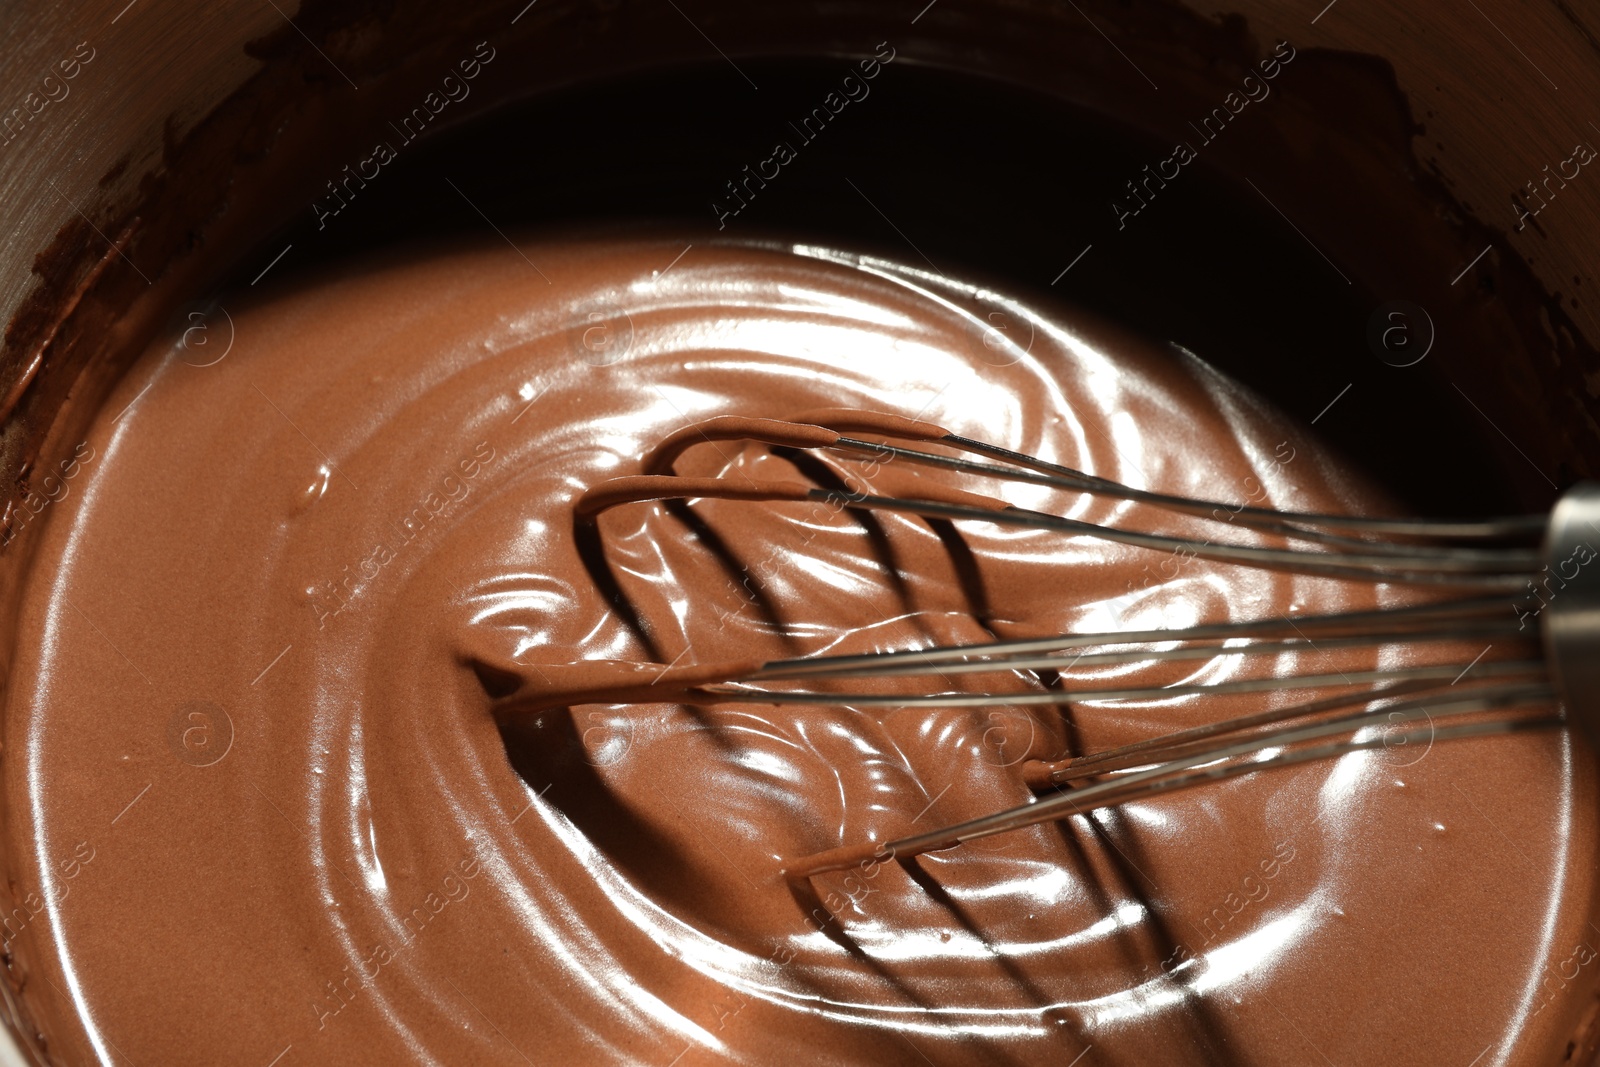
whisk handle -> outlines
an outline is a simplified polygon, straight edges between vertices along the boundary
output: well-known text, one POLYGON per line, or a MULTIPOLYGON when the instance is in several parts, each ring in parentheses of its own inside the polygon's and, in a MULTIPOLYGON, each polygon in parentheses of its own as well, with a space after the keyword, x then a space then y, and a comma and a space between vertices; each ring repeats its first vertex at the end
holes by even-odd
POLYGON ((1584 732, 1595 749, 1600 750, 1600 482, 1582 482, 1568 491, 1552 511, 1545 547, 1546 565, 1529 589, 1542 605, 1543 640, 1552 678, 1571 722, 1584 732))

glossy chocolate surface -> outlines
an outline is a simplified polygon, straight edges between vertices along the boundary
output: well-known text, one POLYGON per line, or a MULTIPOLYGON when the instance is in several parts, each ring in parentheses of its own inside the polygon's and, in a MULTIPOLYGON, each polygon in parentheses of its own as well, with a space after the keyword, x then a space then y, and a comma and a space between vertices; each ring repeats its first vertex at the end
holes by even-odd
MULTIPOLYGON (((932 712, 777 708, 581 707, 497 723, 489 708, 508 676, 598 659, 685 663, 885 648, 1070 628, 1165 625, 1373 605, 1371 588, 1197 563, 1161 576, 1145 553, 1049 535, 859 515, 817 505, 717 502, 619 508, 601 520, 605 555, 625 602, 607 599, 574 543, 571 504, 587 486, 626 473, 667 433, 712 414, 785 417, 825 406, 895 411, 1148 488, 1314 510, 1383 508, 1299 427, 1186 352, 929 271, 810 248, 710 243, 663 241, 488 244, 393 256, 233 303, 227 354, 151 348, 99 413, 37 543, 7 697, 7 825, 22 908, 10 949, 23 1007, 59 1057, 144 1063, 281 1062, 1008 1063, 1084 1063, 1554 1063, 1565 1053, 1593 990, 1593 782, 1564 734, 1375 751, 1016 833, 897 866, 819 878, 798 893, 776 876, 782 858, 994 810, 1027 799, 1017 765, 1216 716, 1215 704, 932 712)), ((685 453, 683 471, 892 486, 912 473, 721 443, 685 453)), ((1115 523, 1121 506, 1014 488, 1008 498, 1115 523)), ((1225 658, 1193 668, 1206 679, 1237 669, 1225 658)))

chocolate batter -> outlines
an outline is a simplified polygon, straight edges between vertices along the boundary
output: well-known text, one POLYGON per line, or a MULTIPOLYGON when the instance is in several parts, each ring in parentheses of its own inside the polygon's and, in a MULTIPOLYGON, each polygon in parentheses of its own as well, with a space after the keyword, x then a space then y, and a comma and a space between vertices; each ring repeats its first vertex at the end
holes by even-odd
MULTIPOLYGON (((585 706, 495 720, 495 698, 586 660, 687 663, 893 648, 1067 628, 1137 627, 1372 606, 1371 588, 1194 562, 1167 574, 1145 553, 1055 535, 860 516, 806 503, 629 505, 602 519, 603 568, 573 540, 572 502, 590 485, 639 470, 642 456, 676 428, 719 414, 785 418, 824 406, 897 412, 1130 483, 1171 492, 1320 511, 1380 506, 1305 434, 1188 353, 920 270, 801 247, 664 242, 452 247, 352 269, 234 304, 232 350, 209 367, 177 350, 148 351, 95 423, 70 488, 44 512, 6 704, 7 826, 22 865, 5 933, 24 1012, 61 1063, 460 1063, 1546 1064, 1577 1053, 1596 984, 1593 787, 1562 734, 1366 753, 1007 835, 898 866, 785 884, 783 858, 961 819, 1026 801, 1020 765, 1216 717, 1217 706, 1182 700, 1057 713, 585 706)), ((683 472, 873 485, 909 475, 719 441, 685 453, 683 472)), ((1116 523, 1124 506, 1016 487, 1013 502, 1116 523)), ((1191 672, 1216 681, 1239 667, 1221 658, 1191 672)))

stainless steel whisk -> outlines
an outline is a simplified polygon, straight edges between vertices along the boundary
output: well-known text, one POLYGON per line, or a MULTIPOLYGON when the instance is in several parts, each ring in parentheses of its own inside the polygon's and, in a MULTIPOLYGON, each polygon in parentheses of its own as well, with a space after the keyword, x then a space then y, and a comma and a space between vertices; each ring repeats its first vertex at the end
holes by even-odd
POLYGON ((1555 727, 1574 722, 1600 748, 1600 565, 1600 483, 1579 484, 1549 514, 1485 519, 1412 520, 1287 512, 1147 492, 895 415, 830 408, 785 421, 731 417, 714 418, 673 433, 645 458, 643 475, 618 478, 589 489, 574 506, 579 544, 600 547, 596 522, 605 510, 637 502, 702 499, 814 501, 838 507, 1049 530, 1210 560, 1346 579, 1421 585, 1477 594, 1404 608, 1167 629, 1063 634, 892 652, 688 666, 608 663, 580 664, 499 698, 499 715, 571 705, 665 702, 699 705, 737 703, 938 708, 1041 705, 1342 687, 1354 692, 1257 712, 1053 763, 1032 760, 1022 768, 1029 785, 1056 791, 1027 805, 899 840, 844 847, 791 861, 783 873, 797 878, 951 847, 974 839, 1228 777, 1374 748, 1555 727), (725 439, 889 461, 1120 499, 1232 527, 1248 527, 1282 543, 1257 545, 1106 526, 1006 504, 993 498, 935 484, 917 497, 883 496, 790 482, 676 476, 673 463, 690 447, 725 439), (1458 641, 1470 638, 1510 638, 1525 648, 1522 657, 1325 674, 1251 677, 1214 683, 1072 687, 1071 671, 1083 667, 1458 641), (1052 685, 1015 692, 955 692, 937 684, 953 676, 1000 672, 1053 676, 1052 685), (853 692, 827 686, 888 677, 929 680, 924 694, 853 692))

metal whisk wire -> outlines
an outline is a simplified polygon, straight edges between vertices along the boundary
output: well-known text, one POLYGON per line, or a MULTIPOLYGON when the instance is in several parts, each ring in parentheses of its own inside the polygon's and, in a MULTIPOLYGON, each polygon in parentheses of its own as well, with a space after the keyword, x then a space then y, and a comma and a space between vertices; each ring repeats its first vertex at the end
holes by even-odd
POLYGON ((792 879, 853 868, 865 863, 898 860, 1049 821, 1231 778, 1369 749, 1555 728, 1564 723, 1558 715, 1510 717, 1440 726, 1437 719, 1554 700, 1554 690, 1546 684, 1511 687, 1369 707, 1357 713, 1309 725, 1250 736, 1244 740, 1220 744, 1200 753, 1164 759, 1149 766, 1012 809, 883 844, 869 842, 814 854, 786 864, 783 873, 792 879), (1426 724, 1410 729, 1360 733, 1377 715, 1423 716, 1426 724))
POLYGON ((579 521, 592 522, 601 512, 624 503, 699 498, 814 501, 838 507, 1049 530, 1219 561, 1292 570, 1296 573, 1413 583, 1470 583, 1485 588, 1520 589, 1541 562, 1538 545, 1547 521, 1538 515, 1464 520, 1387 519, 1290 512, 1197 500, 1144 491, 896 416, 826 410, 802 416, 796 422, 730 417, 713 418, 673 434, 646 459, 644 475, 614 479, 586 493, 575 507, 579 521), (826 449, 849 457, 887 460, 1143 503, 1171 512, 1250 529, 1314 547, 1251 545, 1113 527, 1014 506, 987 496, 946 488, 918 497, 893 497, 785 482, 682 477, 669 473, 674 460, 695 443, 740 439, 794 449, 826 449), (848 436, 846 430, 941 445, 1001 461, 989 463, 848 436))
MULTIPOLYGON (((602 513, 625 504, 669 500, 815 501, 842 508, 1041 529, 1222 562, 1329 577, 1477 591, 1479 595, 1395 609, 1145 630, 1066 634, 865 654, 815 656, 767 662, 690 665, 584 664, 564 682, 514 692, 496 704, 500 716, 575 704, 678 703, 930 708, 1063 705, 1278 693, 1298 689, 1341 690, 1334 696, 1263 710, 1052 763, 1030 760, 1022 770, 1028 785, 1057 792, 1017 808, 899 840, 834 849, 788 863, 785 874, 800 877, 947 848, 969 840, 1222 779, 1373 748, 1553 728, 1567 721, 1551 707, 1558 699, 1592 717, 1595 620, 1531 628, 1490 590, 1522 589, 1543 565, 1575 542, 1580 521, 1600 534, 1600 488, 1580 486, 1550 515, 1434 520, 1353 517, 1236 506, 1141 490, 899 416, 831 409, 784 421, 722 416, 670 434, 644 461, 645 474, 608 481, 585 492, 574 506, 575 531, 594 542, 602 513), (675 461, 695 445, 733 440, 761 443, 775 449, 826 450, 849 459, 893 462, 1128 501, 1165 512, 1252 531, 1279 544, 1201 541, 1192 535, 1114 527, 1024 508, 948 486, 928 486, 919 496, 886 496, 790 482, 677 476, 675 461), (1079 684, 1073 673, 1085 668, 1235 657, 1245 660, 1393 645, 1435 645, 1482 638, 1523 648, 1522 656, 1317 674, 1270 674, 1203 683, 1079 684), (924 679, 923 692, 842 691, 830 683, 887 678, 924 679), (972 674, 1003 674, 1016 688, 964 691, 950 679, 972 674), (1551 633, 1577 630, 1582 640, 1552 643, 1551 633), (955 455, 904 444, 943 446, 955 455)), ((1600 620, 1593 575, 1571 603, 1600 620)))

